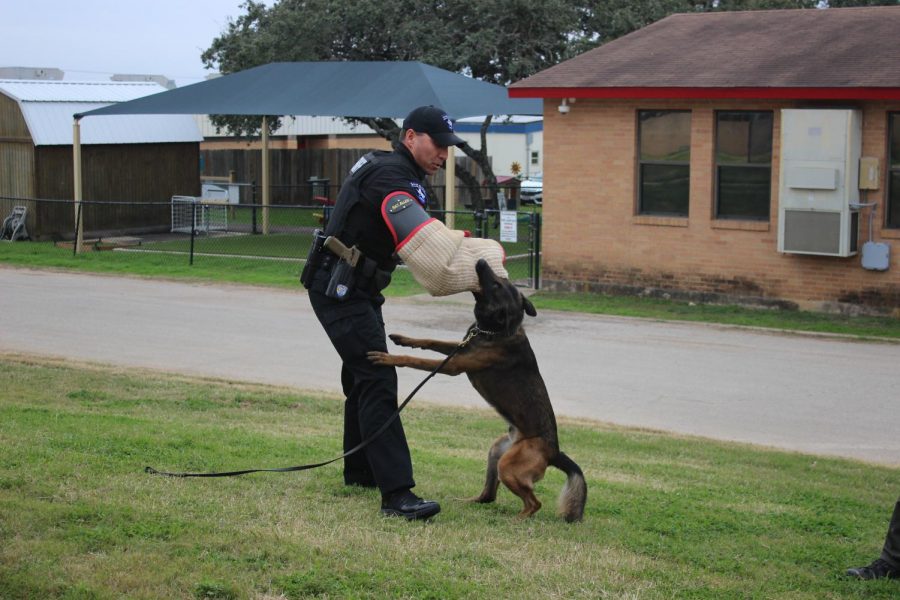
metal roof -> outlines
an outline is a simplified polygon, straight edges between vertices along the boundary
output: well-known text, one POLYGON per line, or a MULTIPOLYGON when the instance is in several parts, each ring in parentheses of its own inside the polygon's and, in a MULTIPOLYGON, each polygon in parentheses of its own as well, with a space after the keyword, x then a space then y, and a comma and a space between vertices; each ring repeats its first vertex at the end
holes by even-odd
MULTIPOLYGON (((79 82, 32 80, 0 80, 0 92, 18 102, 35 145, 71 145, 73 141, 73 115, 79 113, 165 91, 164 87, 152 82, 79 82)), ((81 144, 112 144, 190 142, 203 141, 198 128, 191 116, 181 115, 129 115, 123 116, 96 117, 81 124, 81 144)))
POLYGON ((505 87, 478 80, 418 62, 326 61, 313 62, 272 63, 94 111, 83 116, 107 114, 194 114, 342 116, 403 118, 415 107, 429 105, 441 107, 452 119, 485 114, 543 114, 542 101, 511 99, 505 87))

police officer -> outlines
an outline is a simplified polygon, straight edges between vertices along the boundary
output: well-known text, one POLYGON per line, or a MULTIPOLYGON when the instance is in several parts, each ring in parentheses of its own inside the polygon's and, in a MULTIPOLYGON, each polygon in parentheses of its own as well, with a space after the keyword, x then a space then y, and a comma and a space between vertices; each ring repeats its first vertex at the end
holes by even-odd
MULTIPOLYGON (((437 230, 429 239, 439 240, 436 251, 428 241, 416 240, 419 256, 429 256, 424 268, 416 263, 417 279, 423 274, 426 280, 442 276, 441 293, 460 291, 467 285, 431 272, 430 263, 459 263, 458 273, 474 273, 474 257, 467 255, 463 261, 439 253, 460 244, 450 231, 423 210, 429 201, 424 180, 444 165, 450 146, 464 143, 453 131, 452 121, 443 110, 428 105, 414 109, 403 122, 400 139, 392 152, 371 152, 358 161, 342 188, 323 237, 337 238, 344 247, 360 251, 355 266, 328 248, 313 247, 302 280, 308 289, 311 305, 343 363, 341 377, 345 398, 344 449, 350 450, 377 431, 397 410, 397 377, 395 368, 370 364, 365 353, 372 350, 387 351, 385 331, 381 308, 385 298, 381 294, 398 262, 397 250, 426 225, 437 230)), ((381 513, 424 520, 440 513, 439 503, 421 498, 411 491, 415 485, 409 448, 400 419, 395 419, 389 428, 361 451, 345 458, 343 475, 345 484, 379 488, 382 496, 381 513)), ((497 251, 479 246, 462 246, 468 251, 503 258, 497 243, 497 251)))

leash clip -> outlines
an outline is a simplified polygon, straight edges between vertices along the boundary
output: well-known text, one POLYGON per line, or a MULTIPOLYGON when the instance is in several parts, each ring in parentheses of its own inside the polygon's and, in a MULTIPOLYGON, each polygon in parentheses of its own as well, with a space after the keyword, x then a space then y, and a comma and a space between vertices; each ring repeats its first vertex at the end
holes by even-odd
POLYGON ((464 339, 458 345, 457 349, 460 349, 464 347, 477 335, 479 331, 477 328, 472 328, 468 333, 464 339))
POLYGON ((464 347, 475 337, 480 334, 484 334, 489 336, 496 335, 496 332, 481 329, 475 323, 470 329, 465 338, 462 340, 458 346, 458 350, 464 347))

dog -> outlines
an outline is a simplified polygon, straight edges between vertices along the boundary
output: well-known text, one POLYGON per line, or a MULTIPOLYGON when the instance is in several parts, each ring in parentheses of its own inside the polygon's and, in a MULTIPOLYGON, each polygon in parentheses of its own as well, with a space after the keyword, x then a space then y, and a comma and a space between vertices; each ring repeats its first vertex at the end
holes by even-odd
MULTIPOLYGON (((483 492, 470 500, 481 504, 495 501, 500 482, 522 499, 524 506, 517 518, 524 519, 538 511, 542 505, 533 492, 535 483, 542 479, 547 467, 551 465, 566 473, 567 479, 559 500, 559 513, 568 522, 582 521, 587 495, 586 483, 580 466, 559 449, 556 420, 545 384, 540 374, 536 358, 522 325, 525 315, 537 316, 533 305, 509 280, 496 276, 483 258, 475 264, 481 291, 473 292, 476 302, 474 310, 476 321, 468 330, 463 343, 411 338, 391 333, 390 339, 399 346, 425 349, 449 355, 459 348, 439 371, 453 376, 465 372, 474 388, 509 423, 509 433, 495 440, 488 454, 486 479, 483 492)), ((374 364, 432 371, 442 364, 440 360, 370 351, 367 358, 374 364)))

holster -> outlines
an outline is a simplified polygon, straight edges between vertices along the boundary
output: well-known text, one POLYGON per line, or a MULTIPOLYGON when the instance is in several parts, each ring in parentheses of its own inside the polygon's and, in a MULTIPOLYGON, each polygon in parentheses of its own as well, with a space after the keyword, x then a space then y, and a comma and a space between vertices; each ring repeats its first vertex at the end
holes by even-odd
POLYGON ((324 244, 327 237, 321 230, 316 230, 305 265, 299 279, 306 289, 317 286, 316 290, 335 300, 342 301, 350 297, 354 290, 358 289, 369 294, 375 295, 387 286, 391 280, 391 272, 377 268, 377 262, 361 254, 355 266, 330 251, 324 244), (325 270, 329 273, 327 285, 322 289, 323 277, 316 278, 316 273, 320 270, 325 270))
POLYGON ((316 229, 313 235, 313 239, 307 257, 306 262, 300 275, 300 282, 306 289, 310 289, 315 274, 325 261, 326 256, 331 256, 324 247, 326 237, 321 229, 316 229))
POLYGON ((332 269, 330 278, 324 294, 330 298, 341 301, 346 299, 356 287, 356 277, 355 273, 356 269, 348 262, 344 260, 338 260, 332 269))
POLYGON ((377 263, 372 259, 362 256, 355 267, 343 260, 337 260, 332 269, 328 285, 324 294, 330 298, 342 301, 349 297, 355 289, 373 295, 377 294, 391 282, 391 273, 377 268, 377 263))

